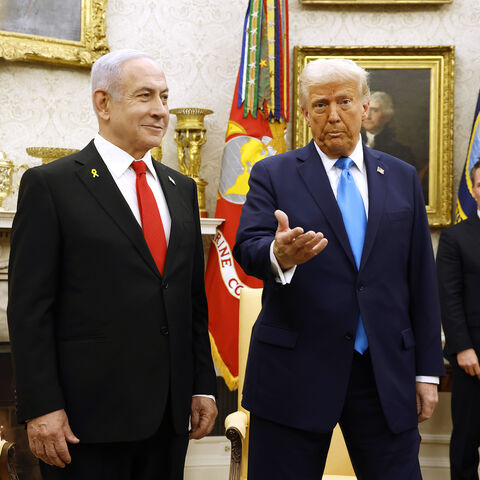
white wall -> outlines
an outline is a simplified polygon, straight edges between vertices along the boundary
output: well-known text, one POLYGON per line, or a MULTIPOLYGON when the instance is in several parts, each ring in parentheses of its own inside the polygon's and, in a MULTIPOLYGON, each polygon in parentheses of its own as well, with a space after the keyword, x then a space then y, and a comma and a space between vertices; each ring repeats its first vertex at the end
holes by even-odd
MULTIPOLYGON (((148 51, 161 61, 166 71, 171 92, 170 107, 195 106, 210 108, 216 113, 206 118, 208 140, 203 149, 202 175, 209 183, 207 190, 207 207, 213 216, 224 137, 230 109, 239 61, 241 33, 247 0, 178 0, 174 2, 153 0, 109 0, 107 11, 107 35, 111 49, 130 47, 148 51)), ((290 0, 290 45, 359 45, 456 45, 454 154, 454 189, 456 193, 460 171, 463 166, 480 79, 480 3, 476 0, 453 0, 452 4, 437 6, 326 6, 319 8, 302 6, 297 0, 290 0)), ((89 100, 89 73, 85 70, 24 63, 13 63, 0 60, 1 110, 0 149, 18 165, 27 161, 33 165, 39 162, 25 154, 25 146, 58 146, 80 148, 95 134, 96 124, 89 100)), ((172 115, 171 126, 164 141, 164 158, 167 165, 176 166, 176 154, 173 133, 176 118, 172 115)), ((12 196, 3 206, 13 210, 16 201, 12 196)))

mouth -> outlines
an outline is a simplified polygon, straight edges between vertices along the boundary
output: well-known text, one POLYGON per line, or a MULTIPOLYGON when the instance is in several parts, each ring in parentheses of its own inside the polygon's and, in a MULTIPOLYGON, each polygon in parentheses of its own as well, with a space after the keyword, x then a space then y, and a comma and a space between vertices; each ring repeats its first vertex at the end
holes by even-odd
POLYGON ((153 130, 158 132, 163 130, 163 127, 158 125, 144 125, 142 126, 153 130))
POLYGON ((327 132, 327 135, 332 138, 337 138, 343 135, 346 132, 340 131, 330 131, 332 132, 327 132))

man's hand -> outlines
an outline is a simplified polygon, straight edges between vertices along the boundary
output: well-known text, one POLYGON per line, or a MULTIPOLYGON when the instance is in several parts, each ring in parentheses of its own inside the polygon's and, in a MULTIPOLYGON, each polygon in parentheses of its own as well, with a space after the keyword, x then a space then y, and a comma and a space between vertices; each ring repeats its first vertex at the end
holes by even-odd
POLYGON ((62 409, 47 414, 30 420, 27 424, 27 430, 30 448, 34 455, 48 464, 63 468, 72 461, 68 448, 67 443, 77 444, 80 440, 75 436, 70 428, 66 412, 62 409))
POLYGON ((419 423, 430 418, 432 415, 436 405, 438 402, 438 386, 435 384, 420 382, 416 382, 416 393, 417 407, 418 421, 419 423))
POLYGON ((465 350, 464 350, 457 353, 457 362, 460 367, 468 374, 472 376, 477 376, 480 380, 480 367, 478 358, 474 349, 470 348, 465 350))
POLYGON ((192 439, 200 439, 207 435, 212 431, 218 412, 215 401, 207 397, 195 396, 192 397, 191 418, 191 430, 189 438, 192 439))
POLYGON ((289 228, 289 222, 288 217, 282 210, 276 210, 275 214, 278 224, 273 247, 273 252, 281 268, 286 270, 292 267, 306 262, 319 253, 327 246, 328 240, 324 237, 322 233, 310 231, 305 233, 302 227, 289 228))

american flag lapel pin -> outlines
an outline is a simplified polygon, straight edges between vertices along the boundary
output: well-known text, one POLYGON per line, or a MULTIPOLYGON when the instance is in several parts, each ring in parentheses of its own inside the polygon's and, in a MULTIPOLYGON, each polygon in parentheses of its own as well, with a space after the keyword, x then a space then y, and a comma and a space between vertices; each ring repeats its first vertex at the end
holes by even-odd
POLYGON ((379 166, 377 166, 377 172, 381 174, 382 175, 384 175, 384 169, 379 166))

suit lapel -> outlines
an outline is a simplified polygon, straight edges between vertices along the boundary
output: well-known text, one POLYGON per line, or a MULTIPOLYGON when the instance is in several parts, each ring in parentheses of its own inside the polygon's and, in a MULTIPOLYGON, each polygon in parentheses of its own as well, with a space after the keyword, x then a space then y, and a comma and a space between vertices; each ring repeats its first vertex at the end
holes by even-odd
POLYGON ((158 277, 160 275, 146 242, 142 230, 125 199, 116 184, 108 169, 96 149, 92 141, 82 152, 83 155, 76 160, 79 165, 79 167, 76 173, 87 189, 105 211, 131 241, 141 256, 158 277))
POLYGON ((326 172, 321 159, 318 154, 312 140, 308 145, 299 151, 298 158, 301 162, 298 168, 298 171, 307 189, 324 215, 345 252, 354 267, 356 268, 355 260, 350 245, 343 221, 342 216, 333 192, 326 172))
POLYGON ((469 230, 472 236, 475 243, 478 244, 480 241, 480 219, 478 216, 477 210, 475 209, 474 213, 473 213, 464 221, 470 225, 470 226, 469 230))
POLYGON ((383 213, 385 202, 385 198, 389 172, 385 165, 381 161, 381 155, 364 147, 364 159, 367 175, 369 202, 369 210, 367 226, 360 267, 361 270, 365 264, 372 249, 379 225, 381 217, 383 213))
POLYGON ((171 271, 176 254, 175 250, 181 243, 182 227, 182 223, 185 219, 184 210, 182 206, 184 202, 181 192, 181 188, 169 173, 166 167, 159 162, 152 159, 152 161, 166 199, 171 219, 171 227, 166 259, 165 266, 165 272, 171 271))

